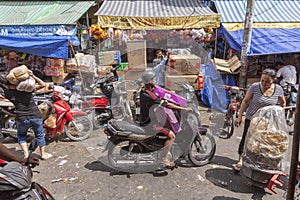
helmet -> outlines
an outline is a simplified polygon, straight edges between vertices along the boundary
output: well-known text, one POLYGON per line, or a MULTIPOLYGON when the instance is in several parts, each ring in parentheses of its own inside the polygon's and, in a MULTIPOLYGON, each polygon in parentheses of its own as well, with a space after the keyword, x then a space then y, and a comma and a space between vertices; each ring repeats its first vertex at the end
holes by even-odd
POLYGON ((155 74, 151 71, 147 71, 143 72, 143 73, 141 77, 142 80, 144 84, 148 84, 152 82, 152 81, 155 76, 155 74))

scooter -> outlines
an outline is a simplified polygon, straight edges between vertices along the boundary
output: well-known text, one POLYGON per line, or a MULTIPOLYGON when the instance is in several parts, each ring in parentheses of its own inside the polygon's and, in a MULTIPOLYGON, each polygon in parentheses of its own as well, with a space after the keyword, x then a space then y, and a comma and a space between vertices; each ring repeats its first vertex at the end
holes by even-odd
POLYGON ((283 88, 284 94, 286 101, 286 106, 287 106, 285 110, 286 121, 288 126, 292 126, 294 125, 294 121, 293 119, 295 111, 297 96, 298 89, 299 85, 297 84, 286 83, 285 87, 284 85, 283 88))
POLYGON ((93 127, 92 123, 87 113, 81 110, 74 110, 68 105, 69 104, 60 98, 59 93, 60 92, 54 91, 52 95, 51 94, 51 98, 53 102, 52 107, 53 105, 54 110, 53 110, 56 115, 56 120, 55 125, 50 127, 50 126, 45 125, 44 127, 46 131, 46 135, 50 134, 53 138, 57 133, 61 133, 60 134, 64 132, 71 140, 77 141, 86 139, 91 135, 93 127))
POLYGON ((37 148, 38 144, 37 139, 33 139, 29 147, 29 156, 24 166, 17 162, 10 162, 8 163, 4 162, 0 165, 4 166, 0 170, 0 199, 13 200, 29 199, 36 200, 54 200, 54 198, 47 189, 43 187, 43 186, 36 182, 32 182, 32 178, 33 174, 32 170, 32 166, 29 162, 29 158, 33 151, 37 148))
MULTIPOLYGON (((166 169, 166 166, 160 163, 161 153, 164 149, 164 145, 168 137, 148 127, 141 127, 129 121, 121 121, 111 120, 105 128, 104 132, 108 137, 109 141, 105 149, 108 153, 108 161, 113 168, 121 172, 132 173, 139 173, 159 171, 166 169)), ((179 159, 188 157, 188 160, 195 166, 201 166, 209 162, 214 155, 215 149, 212 147, 208 147, 201 138, 201 134, 198 130, 197 124, 193 123, 196 116, 193 112, 182 113, 182 119, 181 127, 181 131, 177 133, 176 138, 168 155, 170 161, 179 161, 179 159)), ((203 130, 203 134, 205 134, 207 130, 203 130)))

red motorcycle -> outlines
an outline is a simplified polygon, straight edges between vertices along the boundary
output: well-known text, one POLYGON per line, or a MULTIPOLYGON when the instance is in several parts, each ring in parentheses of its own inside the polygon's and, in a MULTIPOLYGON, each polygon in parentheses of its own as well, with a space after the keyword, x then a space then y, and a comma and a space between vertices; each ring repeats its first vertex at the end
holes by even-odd
POLYGON ((53 117, 56 122, 50 126, 45 124, 44 129, 45 127, 46 135, 51 134, 52 138, 58 133, 62 134, 63 132, 72 140, 77 141, 87 139, 91 134, 93 129, 93 125, 89 117, 88 118, 88 113, 81 110, 72 110, 68 103, 61 99, 59 92, 55 91, 51 98, 52 102, 53 100, 52 106, 55 112, 51 112, 50 117, 53 117))

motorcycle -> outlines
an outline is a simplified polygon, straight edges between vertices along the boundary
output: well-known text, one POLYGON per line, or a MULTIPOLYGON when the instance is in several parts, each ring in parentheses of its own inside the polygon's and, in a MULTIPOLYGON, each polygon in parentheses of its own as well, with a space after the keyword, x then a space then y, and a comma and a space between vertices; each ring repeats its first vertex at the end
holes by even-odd
MULTIPOLYGON (((105 128, 104 132, 108 137, 109 142, 104 150, 108 152, 108 159, 111 166, 120 171, 133 173, 142 172, 150 172, 164 169, 159 160, 161 151, 163 150, 167 137, 161 133, 158 133, 153 130, 152 126, 141 127, 130 121, 121 121, 111 120, 105 128)), ((183 112, 175 111, 177 119, 180 123, 181 130, 177 133, 176 138, 168 156, 169 156, 169 160, 178 161, 179 159, 188 157, 188 160, 195 166, 201 166, 210 162, 214 155, 216 148, 214 139, 212 135, 208 133, 206 128, 200 126, 197 112, 198 108, 197 107, 196 112, 183 112)), ((150 118, 155 115, 155 109, 150 109, 150 118)))
MULTIPOLYGON (((17 134, 15 116, 15 109, 13 104, 9 101, 0 101, 0 133, 1 133, 3 137, 10 137, 14 139, 15 140, 17 140, 17 134)), ((29 142, 34 136, 34 134, 32 130, 30 129, 27 134, 26 138, 29 142)))
POLYGON ((135 86, 137 86, 137 89, 132 93, 132 97, 131 98, 134 104, 129 107, 131 107, 131 111, 133 116, 133 120, 138 124, 139 123, 140 111, 140 92, 143 86, 143 83, 141 78, 140 78, 136 80, 135 80, 132 85, 135 86))
POLYGON ((295 111, 295 109, 297 98, 297 94, 299 85, 297 84, 286 83, 285 86, 283 86, 284 95, 286 100, 286 106, 287 106, 285 110, 286 121, 288 126, 292 126, 294 125, 294 121, 293 119, 295 111))
POLYGON ((54 198, 47 189, 43 187, 43 186, 36 182, 32 182, 32 178, 33 174, 32 170, 32 166, 29 162, 29 158, 33 151, 37 148, 38 144, 37 139, 33 139, 29 147, 29 156, 24 166, 17 162, 8 162, 10 163, 3 162, 1 165, 3 166, 0 172, 0 199, 15 200, 27 199, 38 200, 54 200, 54 198))
POLYGON ((46 132, 46 135, 51 135, 52 139, 57 133, 64 133, 72 140, 77 141, 87 139, 91 135, 93 127, 92 123, 86 112, 79 110, 75 110, 70 107, 66 101, 62 100, 58 92, 55 90, 51 96, 51 100, 54 102, 50 106, 48 101, 45 101, 46 106, 48 105, 51 110, 52 106, 54 110, 50 111, 51 115, 54 115, 55 123, 52 123, 51 126, 44 123, 44 128, 46 132))

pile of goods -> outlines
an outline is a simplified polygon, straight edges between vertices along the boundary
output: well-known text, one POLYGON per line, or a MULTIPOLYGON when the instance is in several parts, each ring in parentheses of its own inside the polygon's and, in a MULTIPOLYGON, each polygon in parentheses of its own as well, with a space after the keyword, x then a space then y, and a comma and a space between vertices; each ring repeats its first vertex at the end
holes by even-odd
POLYGON ((250 124, 245 143, 245 149, 243 157, 244 161, 255 169, 266 171, 271 170, 276 170, 281 171, 281 162, 287 151, 288 147, 288 136, 286 124, 285 119, 284 108, 277 106, 267 106, 259 110, 252 119, 250 124))
POLYGON ((20 66, 12 69, 6 77, 7 80, 12 84, 17 86, 16 89, 20 91, 31 92, 34 90, 35 82, 36 84, 35 79, 29 76, 28 70, 27 66, 23 65, 20 66))

